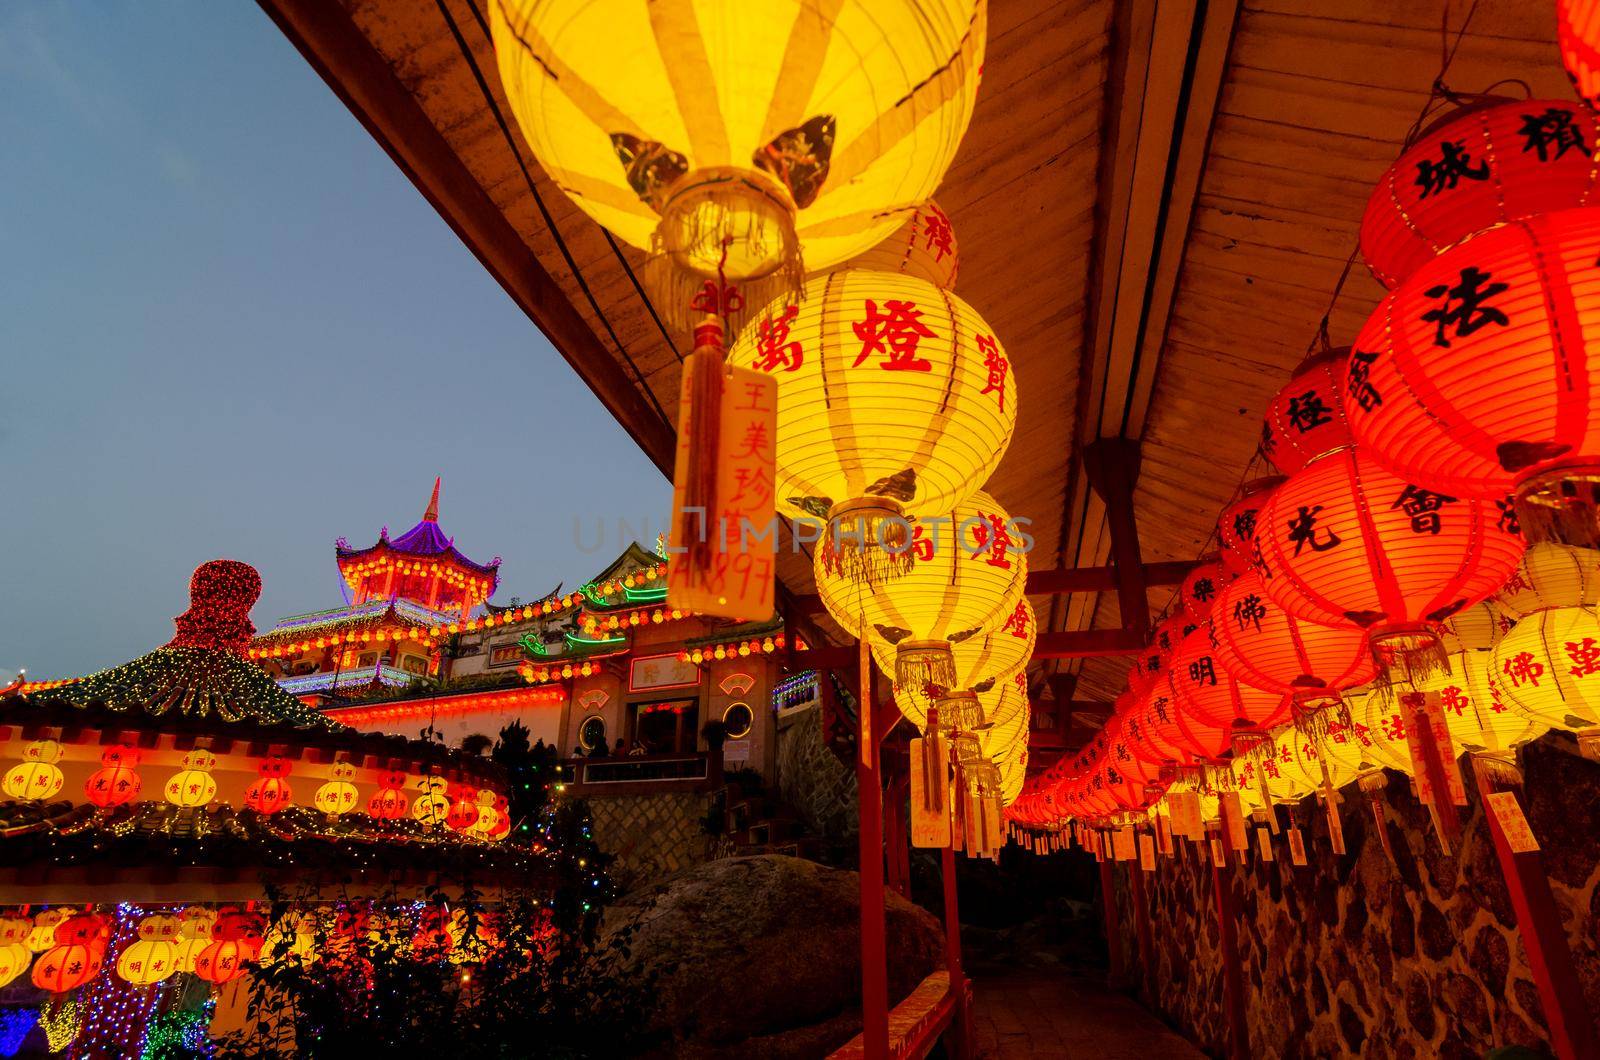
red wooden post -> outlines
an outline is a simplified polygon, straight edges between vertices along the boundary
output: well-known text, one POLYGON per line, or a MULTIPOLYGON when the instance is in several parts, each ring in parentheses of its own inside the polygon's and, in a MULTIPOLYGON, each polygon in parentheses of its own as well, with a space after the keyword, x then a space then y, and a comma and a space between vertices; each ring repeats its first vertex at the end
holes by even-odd
MULTIPOLYGON (((1241 959, 1238 946, 1235 903, 1230 883, 1209 853, 1203 850, 1201 855, 1209 859, 1217 912, 1223 967, 1224 997, 1228 1028, 1228 1057, 1232 1060, 1247 1060, 1249 1053, 1241 959)), ((1234 856, 1226 827, 1218 830, 1225 861, 1230 863, 1234 856)))
POLYGON ((1511 764, 1500 759, 1489 763, 1475 754, 1473 760, 1477 788, 1484 802, 1483 811, 1510 896, 1531 971, 1539 991, 1553 1050, 1563 1060, 1600 1057, 1600 1038, 1581 989, 1569 947, 1539 850, 1514 852, 1499 817, 1490 806, 1488 796, 1497 790, 1515 791, 1520 776, 1511 764))
POLYGON ((967 984, 962 965, 955 854, 951 845, 941 849, 941 872, 943 888, 946 962, 956 1006, 952 1050, 955 1060, 969 1060, 975 1053, 971 1008, 967 984))
MULTIPOLYGON (((866 1060, 886 1060, 888 1053, 888 1003, 882 790, 880 786, 879 745, 870 731, 862 731, 857 737, 871 744, 871 754, 855 756, 858 781, 860 911, 863 1019, 863 1047, 866 1060)), ((875 669, 862 689, 862 721, 868 725, 871 716, 869 704, 877 696, 878 676, 875 669)))
POLYGON ((1120 987, 1126 980, 1126 970, 1122 952, 1115 901, 1115 884, 1112 856, 1108 853, 1100 862, 1100 880, 1108 951, 1109 981, 1113 987, 1120 987))
POLYGON ((1154 996, 1155 961, 1153 945, 1153 935, 1149 910, 1145 895, 1144 870, 1139 863, 1129 863, 1130 898, 1134 911, 1142 981, 1148 994, 1154 996))

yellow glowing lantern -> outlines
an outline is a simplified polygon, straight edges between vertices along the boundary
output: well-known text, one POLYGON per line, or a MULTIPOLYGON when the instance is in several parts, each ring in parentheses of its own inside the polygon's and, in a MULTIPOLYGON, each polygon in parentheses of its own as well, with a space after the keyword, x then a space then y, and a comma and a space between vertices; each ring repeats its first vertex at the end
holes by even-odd
POLYGON ((988 324, 959 298, 926 282, 906 276, 849 269, 809 281, 803 300, 771 302, 748 326, 729 356, 736 365, 773 374, 778 390, 774 500, 779 514, 813 521, 828 520, 828 542, 872 580, 910 565, 912 529, 905 520, 946 515, 989 477, 1008 447, 1016 421, 1016 383, 1008 356, 988 324))
POLYGON ((179 935, 174 959, 176 970, 192 974, 199 956, 212 941, 218 915, 217 911, 201 907, 190 907, 180 916, 179 935))
POLYGON ((959 249, 949 217, 935 202, 929 201, 911 211, 905 222, 886 239, 850 260, 846 268, 906 274, 926 281, 946 290, 955 287, 959 266, 959 249))
POLYGON ((331 770, 332 779, 319 786, 313 797, 313 803, 317 809, 332 816, 341 815, 355 808, 359 800, 357 788, 351 781, 355 774, 355 767, 349 763, 341 762, 334 765, 331 770))
POLYGON ((185 754, 182 760, 183 768, 172 776, 165 785, 164 796, 169 803, 182 807, 202 807, 207 805, 216 797, 217 785, 210 772, 216 765, 216 756, 205 749, 196 749, 185 754))
POLYGON ((29 950, 35 953, 43 952, 54 946, 56 929, 73 912, 69 909, 60 908, 43 911, 35 916, 33 926, 26 939, 25 944, 29 950))
POLYGON ((1501 611, 1512 622, 1545 608, 1578 606, 1595 607, 1600 601, 1600 551, 1550 542, 1540 542, 1530 546, 1518 566, 1493 601, 1501 611))
POLYGON ((0 782, 0 787, 9 797, 26 801, 42 801, 52 798, 60 792, 64 784, 64 774, 56 764, 65 753, 58 741, 45 739, 27 742, 23 752, 21 764, 11 767, 0 782))
POLYGON ((819 596, 830 614, 853 636, 869 636, 896 646, 895 682, 911 687, 927 682, 945 689, 955 687, 950 645, 991 632, 1012 615, 1023 593, 1027 572, 1022 531, 998 502, 979 489, 947 515, 917 521, 907 546, 912 562, 905 575, 873 585, 850 578, 831 547, 818 547, 814 557, 814 573, 819 596))
POLYGON ((0 987, 6 986, 28 971, 34 954, 24 945, 12 943, 10 944, 0 944, 0 987))
MULTIPOLYGON (((986 634, 974 636, 949 644, 950 682, 945 689, 983 691, 1014 678, 1031 659, 1037 633, 1034 614, 1030 603, 1023 597, 1000 625, 986 634)), ((927 709, 937 691, 929 687, 919 662, 908 669, 908 681, 896 679, 894 692, 897 705, 905 717, 920 728, 926 728, 927 709)), ((898 648, 885 640, 873 635, 870 642, 875 661, 885 673, 896 674, 900 669, 898 648)))
POLYGON ((1463 610, 1446 622, 1441 632, 1451 672, 1433 674, 1416 684, 1417 691, 1437 694, 1450 733, 1454 756, 1491 754, 1506 757, 1514 748, 1541 736, 1549 726, 1533 717, 1509 708, 1502 693, 1503 680, 1491 670, 1493 651, 1501 635, 1493 604, 1483 603, 1463 610))
POLYGON ((1525 717, 1552 728, 1574 731, 1586 756, 1600 756, 1600 614, 1587 607, 1552 607, 1528 614, 1503 636, 1492 656, 1491 671, 1506 706, 1525 717))
POLYGON ((1392 689, 1374 691, 1366 697, 1364 705, 1364 736, 1368 742, 1364 750, 1365 760, 1375 768, 1382 767, 1410 775, 1414 772, 1408 741, 1408 734, 1413 723, 1412 711, 1405 707, 1392 689))
POLYGON ((136 986, 147 986, 164 980, 177 971, 178 945, 180 922, 177 917, 157 915, 143 918, 137 927, 138 939, 123 950, 118 957, 115 967, 116 974, 125 981, 136 986))
POLYGON ((666 310, 682 320, 691 293, 721 272, 759 305, 762 285, 790 285, 803 269, 830 269, 883 240, 934 191, 953 157, 971 115, 985 44, 986 8, 983 0, 848 0, 823 6, 792 0, 682 0, 644 5, 626 0, 500 0, 488 7, 501 81, 524 136, 547 173, 586 213, 625 242, 653 253, 651 277, 666 310))
POLYGON ((421 793, 411 806, 411 814, 414 819, 426 825, 435 826, 444 824, 449 813, 451 804, 447 795, 448 783, 443 777, 426 776, 419 779, 418 788, 421 793))

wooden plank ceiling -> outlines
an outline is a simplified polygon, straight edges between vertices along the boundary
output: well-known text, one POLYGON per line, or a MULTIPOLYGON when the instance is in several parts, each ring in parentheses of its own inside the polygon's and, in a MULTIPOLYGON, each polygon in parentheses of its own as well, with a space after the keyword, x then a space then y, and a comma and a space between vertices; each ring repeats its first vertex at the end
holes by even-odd
MULTIPOLYGON (((1020 390, 1018 434, 988 487, 1011 512, 1033 520, 1034 566, 1105 564, 1109 549, 1103 510, 1076 466, 1079 447, 1098 437, 1132 436, 1144 443, 1135 507, 1145 562, 1191 559, 1205 549, 1216 514, 1251 465, 1263 404, 1306 352, 1355 240, 1367 193, 1421 110, 1440 64, 1443 0, 1346 0, 1337 6, 1306 0, 991 0, 989 45, 974 123, 937 198, 952 217, 961 246, 960 293, 987 317, 1010 351, 1020 390)), ((550 183, 520 137, 500 89, 481 0, 259 0, 270 14, 501 281, 659 466, 668 467, 684 340, 662 327, 636 279, 641 256, 617 244, 550 183)), ((1446 80, 1461 93, 1517 77, 1539 95, 1570 96, 1555 53, 1553 4, 1481 0, 1446 80)), ((1034 600, 1049 629, 1118 626, 1115 594, 1034 600)), ((1047 664, 1077 673, 1075 699, 1111 700, 1124 686, 1125 658, 1047 664)), ((1348 340, 1380 293, 1358 262, 1331 316, 1333 341, 1348 340)), ((809 560, 790 556, 779 569, 789 591, 810 592, 809 560)), ((1150 590, 1153 613, 1166 607, 1171 589, 1150 590)), ((1450 13, 1452 39, 1465 10, 1450 13)))

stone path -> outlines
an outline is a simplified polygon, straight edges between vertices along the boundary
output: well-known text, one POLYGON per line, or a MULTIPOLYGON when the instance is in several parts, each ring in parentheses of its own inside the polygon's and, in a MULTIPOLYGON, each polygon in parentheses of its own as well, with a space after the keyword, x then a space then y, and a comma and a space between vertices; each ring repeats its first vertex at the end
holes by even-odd
POLYGON ((1205 1055, 1131 998, 1106 989, 1101 977, 1051 970, 1028 969, 994 975, 981 974, 974 977, 976 1036, 979 1056, 987 1060, 1092 1058, 1096 1060, 1203 1060, 1205 1055))

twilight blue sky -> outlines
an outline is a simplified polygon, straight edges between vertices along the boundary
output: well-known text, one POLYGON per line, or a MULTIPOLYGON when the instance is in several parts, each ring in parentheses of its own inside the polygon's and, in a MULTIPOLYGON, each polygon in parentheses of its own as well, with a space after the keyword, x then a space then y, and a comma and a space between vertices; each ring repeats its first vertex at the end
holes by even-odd
POLYGON ((500 601, 583 581, 611 556, 580 550, 573 521, 581 516, 592 543, 596 517, 664 526, 670 487, 255 4, 204 0, 79 3, 6 0, 0 13, 0 413, 0 679, 23 665, 34 678, 77 675, 131 658, 169 639, 194 565, 223 555, 255 564, 266 584, 254 621, 341 603, 332 542, 369 543, 385 523, 397 534, 419 519, 435 474, 445 477, 441 524, 472 558, 504 557, 500 601))

